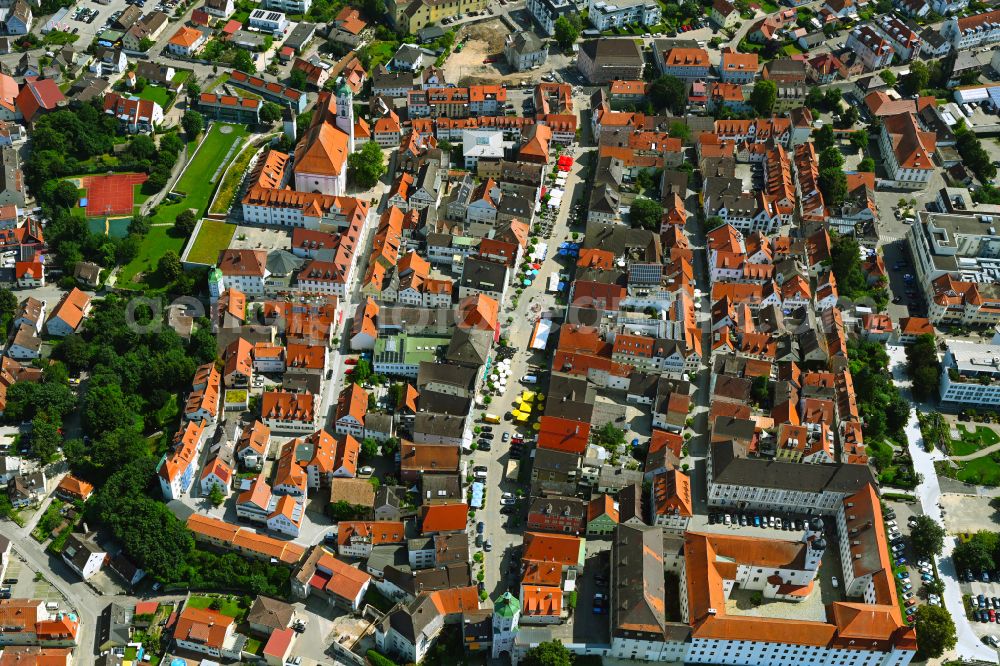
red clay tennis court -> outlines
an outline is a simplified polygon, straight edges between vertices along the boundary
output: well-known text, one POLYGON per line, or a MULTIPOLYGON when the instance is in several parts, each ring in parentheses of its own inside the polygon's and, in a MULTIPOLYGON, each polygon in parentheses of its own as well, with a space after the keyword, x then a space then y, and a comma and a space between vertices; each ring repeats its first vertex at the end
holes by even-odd
POLYGON ((133 197, 134 191, 134 185, 144 183, 149 176, 139 173, 131 174, 116 174, 97 176, 86 176, 81 179, 81 187, 87 189, 87 217, 101 217, 113 215, 132 215, 134 203, 133 197))

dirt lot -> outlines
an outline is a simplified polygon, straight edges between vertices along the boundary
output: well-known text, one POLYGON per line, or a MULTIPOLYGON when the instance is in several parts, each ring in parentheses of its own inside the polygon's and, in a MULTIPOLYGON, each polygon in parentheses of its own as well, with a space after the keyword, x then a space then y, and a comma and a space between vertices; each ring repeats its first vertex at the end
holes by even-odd
POLYGON ((941 502, 945 510, 945 525, 949 533, 972 532, 980 530, 996 531, 997 527, 996 512, 990 505, 990 497, 976 497, 965 495, 942 494, 941 502))
POLYGON ((498 18, 462 28, 458 35, 456 44, 465 38, 463 49, 459 54, 453 51, 446 61, 443 68, 446 80, 459 86, 478 84, 505 83, 509 85, 529 85, 538 79, 539 72, 512 72, 503 57, 504 40, 510 29, 498 18), (498 58, 496 62, 487 64, 483 61, 490 56, 498 58))

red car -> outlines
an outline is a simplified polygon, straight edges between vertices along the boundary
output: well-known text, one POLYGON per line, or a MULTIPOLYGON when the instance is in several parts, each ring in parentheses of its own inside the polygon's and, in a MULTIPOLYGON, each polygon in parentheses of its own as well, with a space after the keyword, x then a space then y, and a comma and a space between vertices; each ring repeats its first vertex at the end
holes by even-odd
POLYGON ((345 372, 346 375, 349 375, 353 373, 354 369, 355 368, 348 368, 345 372))
POLYGON ((345 364, 348 365, 356 365, 358 361, 358 359, 351 357, 347 357, 349 358, 345 359, 345 364))
POLYGON ((991 622, 995 622, 996 620, 996 614, 995 610, 991 609, 988 611, 990 623, 991 622))

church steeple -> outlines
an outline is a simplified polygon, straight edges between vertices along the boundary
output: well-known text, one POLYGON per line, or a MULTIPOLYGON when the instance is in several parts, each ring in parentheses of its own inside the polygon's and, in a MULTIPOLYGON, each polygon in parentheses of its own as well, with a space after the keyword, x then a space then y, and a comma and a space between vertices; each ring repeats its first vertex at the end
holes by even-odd
POLYGON ((355 149, 354 132, 355 124, 353 110, 353 94, 350 88, 341 76, 338 81, 334 91, 336 97, 337 111, 336 125, 348 135, 348 149, 349 153, 353 153, 355 149))

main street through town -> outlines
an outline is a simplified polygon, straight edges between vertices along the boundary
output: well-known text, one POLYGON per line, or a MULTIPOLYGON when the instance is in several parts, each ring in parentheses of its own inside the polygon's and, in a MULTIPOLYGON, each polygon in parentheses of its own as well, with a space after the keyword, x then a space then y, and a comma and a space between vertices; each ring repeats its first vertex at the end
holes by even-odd
MULTIPOLYGON (((500 317, 503 332, 512 348, 516 350, 511 362, 510 381, 505 392, 496 398, 482 411, 501 415, 511 410, 513 401, 519 398, 523 390, 541 389, 535 385, 521 383, 520 379, 531 373, 528 366, 533 356, 529 346, 535 323, 541 315, 549 316, 560 323, 565 312, 545 290, 549 275, 569 270, 569 264, 558 260, 558 245, 570 238, 570 223, 574 203, 586 205, 585 183, 581 178, 581 173, 589 163, 596 161, 595 148, 570 148, 574 163, 567 177, 563 202, 555 217, 551 237, 538 239, 549 248, 536 278, 519 296, 516 308, 506 307, 500 317)), ((475 522, 484 522, 484 537, 492 543, 491 551, 483 553, 485 561, 480 565, 485 572, 486 590, 493 599, 507 589, 507 574, 513 562, 520 562, 512 548, 522 542, 528 489, 514 480, 505 478, 507 463, 510 459, 510 442, 502 442, 503 434, 529 436, 536 433, 525 428, 517 429, 509 420, 494 426, 491 451, 476 450, 471 456, 470 466, 487 466, 486 495, 484 506, 470 525, 470 540, 475 539, 475 522), (517 494, 519 490, 523 492, 515 513, 508 517, 501 513, 501 493, 506 492, 517 494)), ((538 364, 548 367, 548 358, 536 351, 538 364)), ((525 458, 521 464, 531 464, 525 458)))

